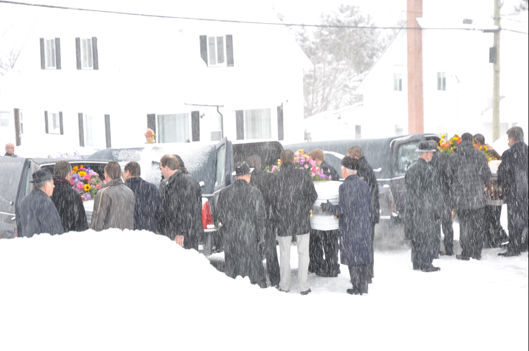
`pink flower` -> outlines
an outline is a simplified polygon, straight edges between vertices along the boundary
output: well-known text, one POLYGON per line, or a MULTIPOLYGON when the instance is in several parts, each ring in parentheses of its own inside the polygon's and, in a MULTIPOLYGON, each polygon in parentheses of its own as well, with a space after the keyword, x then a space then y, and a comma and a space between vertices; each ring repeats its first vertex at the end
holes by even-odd
POLYGON ((97 184, 96 187, 96 189, 99 189, 97 190, 101 189, 102 186, 99 184, 97 184))
POLYGON ((70 180, 70 183, 72 186, 75 185, 75 181, 73 180, 74 179, 70 180))
POLYGON ((106 180, 103 180, 103 184, 106 184, 106 180))
POLYGON ((306 163, 304 166, 305 169, 308 169, 309 167, 308 163, 307 165, 306 163))
POLYGON ((78 183, 76 184, 78 185, 76 185, 79 190, 80 188, 80 190, 84 188, 84 184, 80 182, 78 183))
POLYGON ((86 175, 81 179, 88 181, 92 178, 91 177, 90 175, 86 175))
POLYGON ((312 177, 315 177, 317 175, 313 172, 311 173, 312 177))
POLYGON ((86 197, 83 195, 81 195, 81 197, 82 201, 86 201, 86 197))

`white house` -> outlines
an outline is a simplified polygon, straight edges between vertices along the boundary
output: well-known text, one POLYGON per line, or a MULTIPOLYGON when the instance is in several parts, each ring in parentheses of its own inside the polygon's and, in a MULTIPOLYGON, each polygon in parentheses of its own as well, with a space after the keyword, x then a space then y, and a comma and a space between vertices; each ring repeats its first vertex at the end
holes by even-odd
MULTIPOLYGON (((463 7, 461 2, 451 0, 445 1, 424 0, 423 15, 418 21, 422 28, 423 66, 424 132, 450 135, 466 132, 483 134, 492 143, 492 88, 493 76, 492 65, 489 61, 489 49, 493 44, 493 34, 473 29, 491 27, 492 5, 484 7, 481 1, 466 0, 464 4, 473 6, 463 7), (473 19, 473 24, 463 24, 464 18, 473 19), (464 27, 469 30, 454 29, 464 27)), ((408 133, 407 34, 403 28, 398 34, 369 72, 357 90, 363 97, 364 124, 361 132, 367 136, 390 136, 408 133)), ((527 35, 503 30, 501 34, 500 58, 501 70, 500 94, 503 98, 500 107, 500 136, 512 125, 520 125, 527 133, 528 115, 528 50, 527 35)), ((504 18, 505 27, 517 23, 527 24, 527 11, 510 22, 504 18)))
POLYGON ((155 129, 157 142, 216 141, 225 136, 233 140, 252 139, 302 141, 303 135, 303 87, 303 70, 310 62, 283 25, 248 24, 238 21, 279 22, 271 7, 240 1, 224 3, 197 1, 184 4, 173 2, 149 2, 148 6, 135 3, 127 6, 100 2, 67 1, 67 6, 144 14, 162 15, 156 17, 44 8, 40 9, 13 70, 0 82, 1 140, 13 141, 17 135, 17 144, 24 145, 24 141, 37 138, 47 144, 86 147, 93 149, 136 146, 145 143, 144 133, 148 127, 155 129), (231 20, 225 21, 193 20, 188 18, 231 20))

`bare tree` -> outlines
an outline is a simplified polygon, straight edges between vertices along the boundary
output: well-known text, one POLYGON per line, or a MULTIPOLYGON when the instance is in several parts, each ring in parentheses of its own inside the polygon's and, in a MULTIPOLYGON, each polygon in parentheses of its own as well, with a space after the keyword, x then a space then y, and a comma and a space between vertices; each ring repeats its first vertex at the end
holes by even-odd
POLYGON ((13 67, 17 59, 18 55, 18 51, 14 48, 12 48, 12 49, 4 53, 0 53, 0 76, 3 76, 9 72, 13 67))

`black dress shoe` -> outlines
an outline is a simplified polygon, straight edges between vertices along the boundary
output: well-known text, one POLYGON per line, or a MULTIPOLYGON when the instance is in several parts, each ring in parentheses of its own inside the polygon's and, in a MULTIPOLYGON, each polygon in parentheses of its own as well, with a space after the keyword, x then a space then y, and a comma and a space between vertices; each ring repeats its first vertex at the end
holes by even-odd
POLYGON ((311 289, 309 288, 308 290, 304 291, 301 292, 301 295, 309 295, 307 294, 311 293, 311 289))
POLYGON ((431 266, 424 268, 420 271, 425 272, 433 272, 440 271, 440 268, 438 267, 436 267, 432 265, 431 266))
POLYGON ((521 253, 516 253, 511 251, 509 251, 502 253, 498 253, 499 256, 508 257, 512 257, 521 255, 519 254, 521 253))
POLYGON ((362 295, 362 293, 361 293, 357 290, 353 288, 352 289, 348 289, 345 291, 349 294, 354 295, 362 295))
POLYGON ((460 260, 469 261, 470 259, 469 257, 461 255, 456 255, 456 259, 460 260))
POLYGON ((477 260, 481 260, 481 255, 475 255, 471 257, 475 259, 477 260))

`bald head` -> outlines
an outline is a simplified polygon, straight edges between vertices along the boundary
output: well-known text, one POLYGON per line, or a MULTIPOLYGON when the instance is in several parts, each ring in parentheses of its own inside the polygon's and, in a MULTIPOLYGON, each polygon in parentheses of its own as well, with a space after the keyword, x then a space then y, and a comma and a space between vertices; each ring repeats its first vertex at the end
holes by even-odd
POLYGON ((15 145, 11 143, 7 143, 5 146, 6 153, 10 155, 14 155, 15 145))

